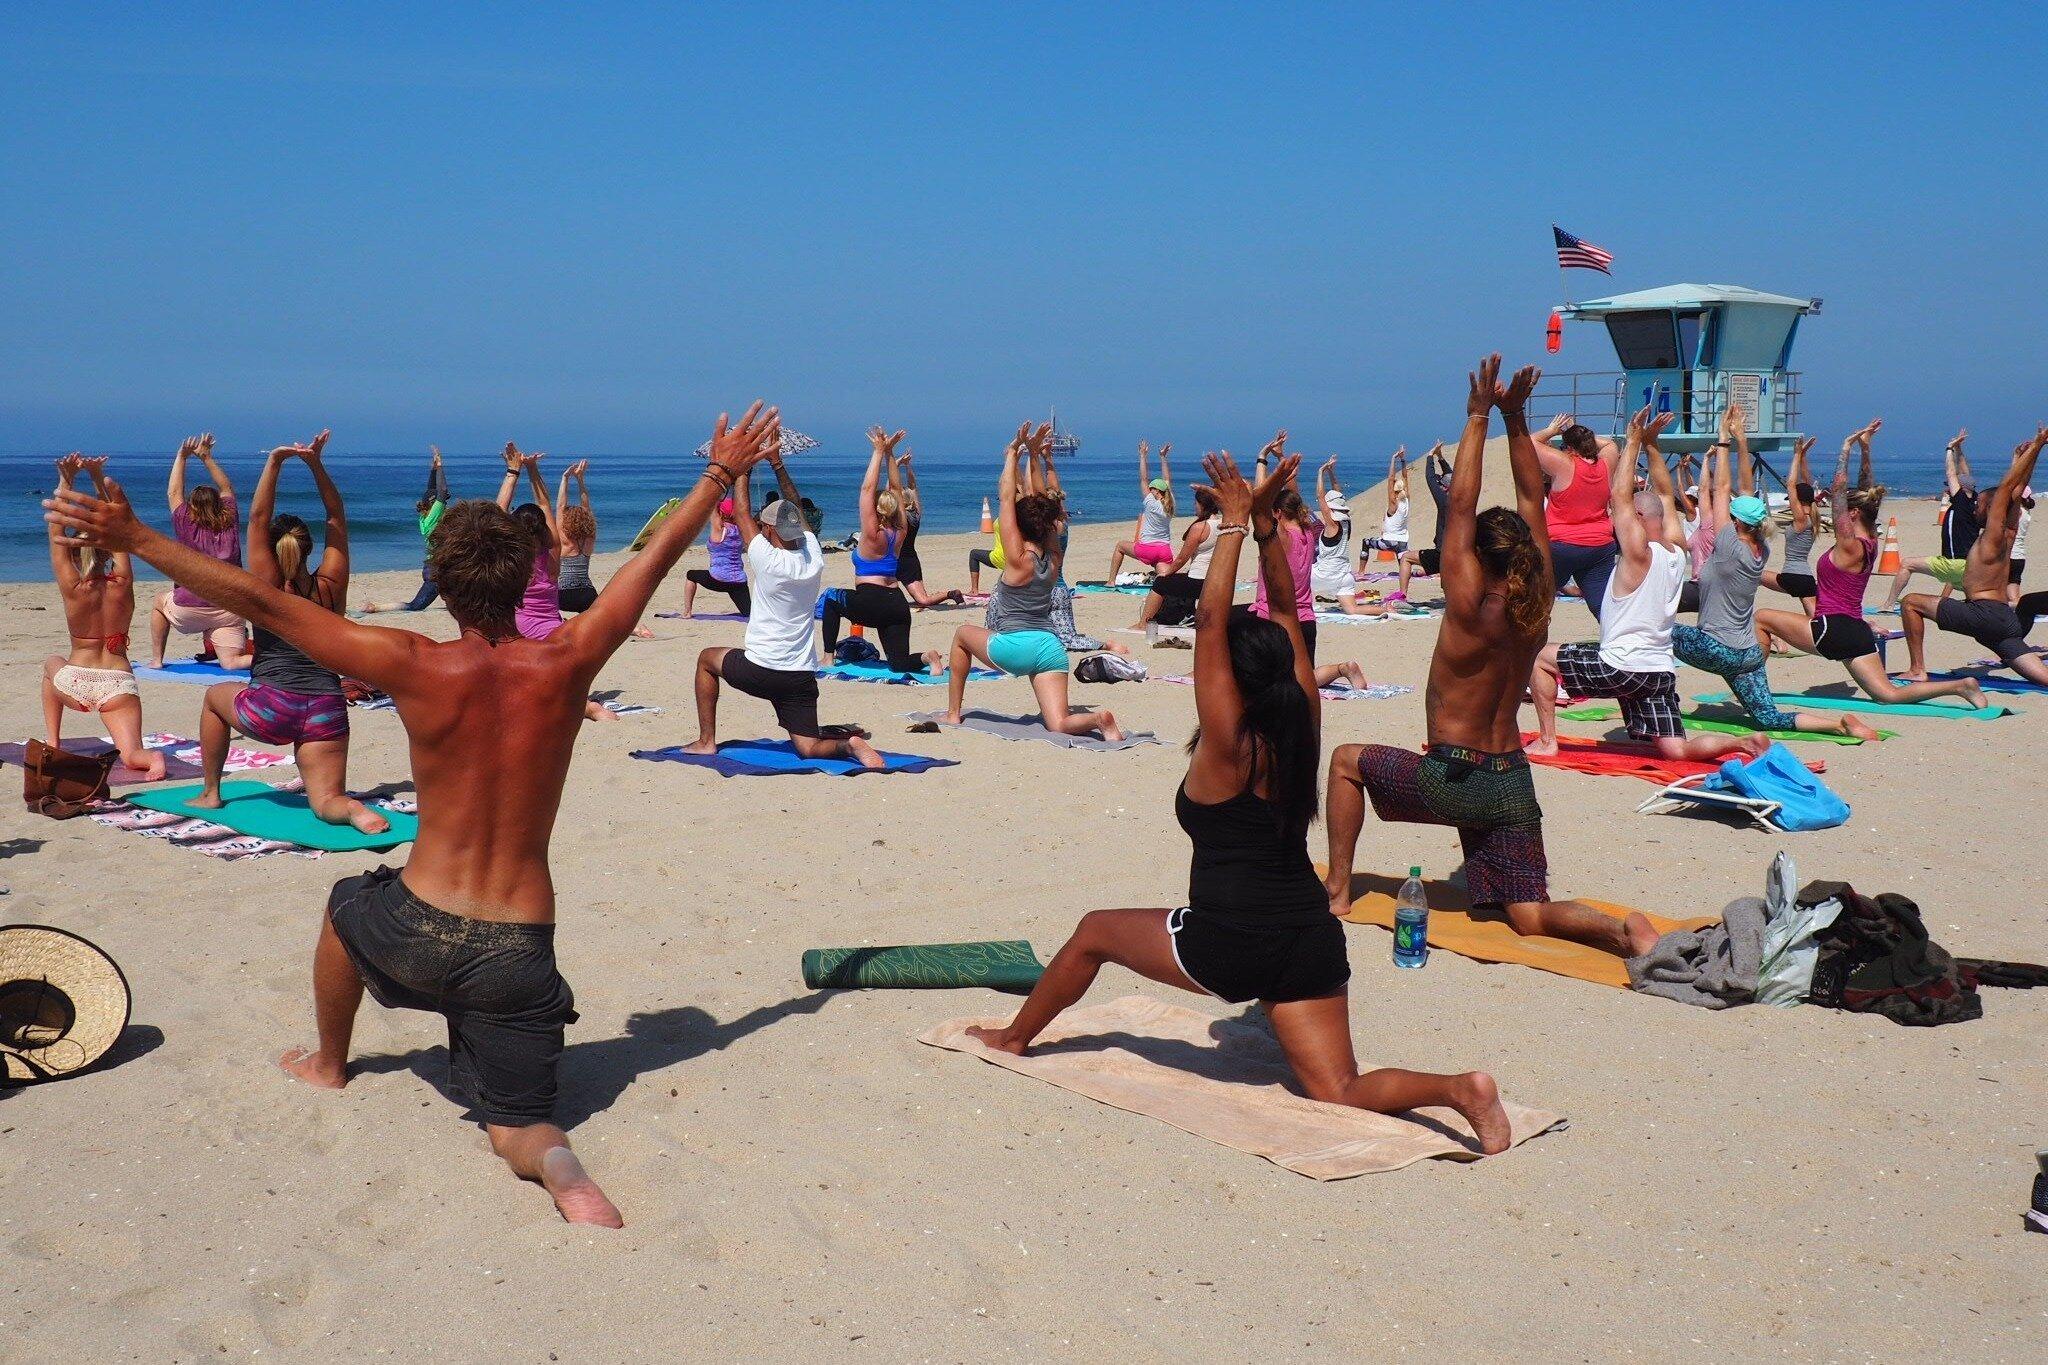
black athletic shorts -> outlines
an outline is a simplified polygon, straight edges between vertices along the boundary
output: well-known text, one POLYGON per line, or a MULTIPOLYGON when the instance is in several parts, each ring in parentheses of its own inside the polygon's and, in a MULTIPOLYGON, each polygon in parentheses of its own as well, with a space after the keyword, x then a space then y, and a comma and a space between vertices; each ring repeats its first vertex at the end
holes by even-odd
POLYGON ((572 992, 555 967, 553 925, 486 921, 450 914, 426 904, 406 888, 397 869, 382 867, 335 883, 328 905, 329 921, 370 994, 384 1007, 441 1013, 447 1020, 450 1080, 488 1124, 526 1126, 552 1120, 566 1025, 577 1019, 572 992))
POLYGON ((2008 578, 2009 584, 2017 585, 2023 582, 2027 560, 2023 558, 2011 558, 2009 562, 2009 573, 2008 578))
POLYGON ((814 672, 767 669, 755 663, 740 649, 730 649, 723 657, 718 669, 723 680, 738 690, 770 702, 774 709, 778 724, 794 737, 819 738, 819 687, 814 672))
POLYGON ((1282 1003, 1330 995, 1344 988, 1350 975, 1343 922, 1331 915, 1310 926, 1242 927, 1182 908, 1170 912, 1167 925, 1177 963, 1188 977, 1209 993, 1231 1004, 1255 1000, 1282 1003))
POLYGON ((1682 585, 1681 596, 1678 610, 1680 614, 1692 613, 1696 614, 1700 608, 1701 587, 1697 580, 1689 580, 1682 585))
POLYGON ((1429 576, 1437 576, 1441 571, 1441 550, 1435 547, 1428 547, 1416 551, 1417 560, 1422 573, 1429 576))
POLYGON ((1960 600, 1949 598, 1939 601, 1935 614, 1936 624, 1944 631, 1965 635, 1992 650, 2003 664, 2010 666, 2017 658, 2032 652, 2025 640, 2019 617, 2014 607, 2001 600, 1960 600))
POLYGON ((1846 663, 1878 652, 1877 641, 1868 623, 1860 617, 1835 614, 1813 617, 1810 623, 1817 653, 1830 660, 1846 663))
POLYGON ((1786 594, 1797 598, 1810 600, 1817 597, 1817 581, 1811 573, 1792 571, 1779 571, 1778 582, 1780 590, 1786 594))
POLYGON ((597 591, 593 585, 583 584, 560 590, 558 600, 560 610, 567 612, 580 613, 589 609, 594 605, 597 597, 597 591))

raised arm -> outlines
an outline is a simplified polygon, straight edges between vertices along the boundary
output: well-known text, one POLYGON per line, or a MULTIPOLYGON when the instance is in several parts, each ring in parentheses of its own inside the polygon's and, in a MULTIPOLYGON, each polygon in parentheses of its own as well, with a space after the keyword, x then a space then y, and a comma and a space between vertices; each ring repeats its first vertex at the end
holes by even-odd
POLYGON ((323 453, 330 433, 323 429, 299 455, 310 471, 322 501, 325 520, 323 554, 314 575, 329 584, 338 603, 344 602, 349 580, 351 563, 345 507, 341 492, 324 466, 323 453))
MULTIPOLYGON (((1476 557, 1476 520, 1485 442, 1495 395, 1500 358, 1496 353, 1482 360, 1477 371, 1469 375, 1468 407, 1448 494, 1443 531, 1440 580, 1448 612, 1467 616, 1477 611, 1483 592, 1483 573, 1476 557)), ((1525 506, 1521 512, 1533 532, 1542 538, 1540 470, 1537 477, 1536 515, 1532 518, 1525 506)), ((1519 469, 1517 475, 1517 506, 1523 504, 1519 469)))
MULTIPOLYGON (((1319 735, 1321 696, 1315 677, 1315 670, 1295 608, 1297 590, 1282 528, 1278 524, 1274 508, 1282 489, 1294 488, 1298 497, 1299 454, 1283 454, 1285 437, 1283 430, 1269 449, 1277 462, 1271 473, 1252 487, 1252 529, 1259 548, 1259 572, 1267 587, 1270 618, 1283 629, 1291 644, 1296 682, 1303 688, 1314 724, 1319 735)), ((1225 579, 1234 589, 1235 577, 1225 579)))
POLYGON ((1675 413, 1662 413, 1645 427, 1644 446, 1651 490, 1660 500, 1663 512, 1662 542, 1672 549, 1684 548, 1685 534, 1683 520, 1678 512, 1670 468, 1658 444, 1658 437, 1675 418, 1675 413))
MULTIPOLYGON (((766 457, 775 475, 780 496, 801 509, 802 500, 796 484, 787 470, 784 458, 779 448, 779 436, 777 449, 770 451, 766 457)), ((911 477, 910 487, 916 488, 914 472, 911 477)))
POLYGON ((1142 440, 1138 444, 1139 488, 1141 500, 1150 493, 1149 456, 1149 443, 1142 440))
MULTIPOLYGON (((72 552, 79 543, 59 524, 50 521, 47 526, 53 575, 61 591, 68 593, 81 578, 72 552)), ((75 474, 84 466, 79 452, 72 452, 55 461, 58 474, 57 497, 61 498, 72 489, 75 474)))
POLYGON ((1392 517, 1398 510, 1400 491, 1399 484, 1401 475, 1405 469, 1405 446, 1397 449, 1390 459, 1386 483, 1386 514, 1392 517))
POLYGON ((234 488, 224 469, 216 461, 213 454, 215 442, 212 433, 206 432, 199 437, 196 446, 196 452, 203 464, 209 477, 224 500, 234 498, 234 488))
POLYGON ((1161 444, 1158 454, 1158 462, 1160 470, 1159 477, 1172 487, 1172 478, 1168 456, 1171 449, 1171 442, 1161 444))
POLYGON ((1812 475, 1809 460, 1810 451, 1817 442, 1817 438, 1807 437, 1797 441, 1790 469, 1788 492, 1790 496, 1793 528, 1804 532, 1812 525, 1814 510, 1798 499, 1797 488, 1801 483, 1812 485, 1812 475))
POLYGON ((449 489, 442 456, 437 447, 430 445, 431 458, 430 469, 424 496, 426 501, 445 503, 449 501, 449 489))
POLYGON ((1028 444, 1031 460, 1038 470, 1037 478, 1040 491, 1057 498, 1063 498, 1063 491, 1051 452, 1052 442, 1052 425, 1047 421, 1034 430, 1028 444))
POLYGON ((1244 538, 1250 533, 1253 492, 1227 451, 1206 455, 1202 463, 1221 516, 1217 542, 1197 605, 1193 668, 1197 717, 1203 739, 1196 748, 1198 758, 1206 745, 1213 760, 1225 745, 1235 745, 1243 713, 1243 700, 1232 671, 1227 633, 1244 538))
MULTIPOLYGON (((1875 419, 1854 435, 1861 450, 1857 486, 1860 490, 1874 487, 1874 465, 1871 440, 1882 425, 1882 419, 1875 419)), ((1963 468, 1966 477, 1967 469, 1966 464, 1963 468)))
POLYGON ((1955 460, 1955 477, 1960 488, 1973 488, 1975 484, 1973 475, 1969 465, 1966 450, 1967 429, 1962 429, 1951 444, 1955 460))
POLYGON ((1646 444, 1646 431, 1653 418, 1651 409, 1646 406, 1630 418, 1625 447, 1621 457, 1613 462, 1610 472, 1610 517, 1623 560, 1638 563, 1647 558, 1649 537, 1634 509, 1634 478, 1639 458, 1646 444))
POLYGON ((1532 438, 1542 471, 1553 483, 1572 472, 1575 466, 1572 457, 1551 443, 1575 422, 1575 414, 1561 413, 1554 417, 1541 431, 1534 433, 1532 438))
POLYGON ((2010 518, 2012 504, 2022 490, 2030 484, 2037 460, 2044 446, 2048 446, 2048 426, 2042 426, 2030 441, 2016 447, 2012 463, 1988 501, 1980 538, 1990 546, 2002 549, 2003 541, 2010 518))
POLYGON ((884 464, 892 460, 896 444, 903 439, 905 432, 899 428, 892 436, 878 426, 873 426, 867 433, 871 446, 871 457, 861 485, 858 501, 861 536, 871 541, 881 533, 876 501, 881 483, 884 464))
POLYGON ((655 590, 702 530, 717 501, 733 493, 739 477, 780 445, 779 410, 755 401, 735 427, 722 413, 713 432, 711 457, 681 505, 651 537, 646 547, 610 578, 590 609, 573 617, 554 638, 565 638, 577 652, 591 677, 626 640, 647 609, 655 590))
POLYGON ((1863 549, 1848 509, 1848 461, 1861 433, 1852 433, 1843 443, 1829 493, 1836 549, 1843 554, 1839 564, 1845 571, 1854 572, 1860 569, 1863 549))
POLYGON ((279 446, 270 452, 262 469, 249 512, 248 533, 245 538, 245 557, 249 571, 267 585, 281 585, 281 574, 275 559, 274 545, 269 528, 275 513, 276 492, 284 463, 307 448, 299 446, 279 446))
POLYGON ((760 532, 759 524, 752 510, 751 501, 750 469, 741 469, 735 476, 731 498, 734 508, 733 520, 738 529, 742 549, 749 547, 760 532))
MULTIPOLYGON (((139 557, 224 610, 235 613, 290 641, 317 663, 344 675, 361 678, 394 695, 408 695, 417 678, 415 651, 427 641, 410 631, 360 625, 319 605, 260 580, 251 573, 186 546, 140 523, 118 481, 108 479, 99 498, 68 490, 45 502, 46 521, 81 532, 85 544, 139 557)), ((266 533, 250 536, 250 547, 268 543, 266 533)))
POLYGON ((552 509, 541 468, 544 452, 526 453, 522 458, 533 500, 542 512, 550 542, 559 546, 560 542, 559 522, 552 509))
POLYGON ((1025 546, 1016 516, 1016 504, 1019 493, 1019 455, 1027 449, 1031 427, 1028 423, 1023 425, 1005 449, 999 487, 998 533, 1007 565, 1021 565, 1025 546))
POLYGON ((510 511, 518 480, 524 464, 524 458, 514 443, 508 441, 503 452, 506 467, 496 499, 497 505, 503 510, 510 511))

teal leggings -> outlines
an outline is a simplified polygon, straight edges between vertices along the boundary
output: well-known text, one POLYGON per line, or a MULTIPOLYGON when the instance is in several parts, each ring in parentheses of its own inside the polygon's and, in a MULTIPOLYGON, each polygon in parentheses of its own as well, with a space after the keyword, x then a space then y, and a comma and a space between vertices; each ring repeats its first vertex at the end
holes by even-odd
POLYGON ((1672 639, 1675 655, 1687 665, 1722 676, 1757 725, 1764 730, 1795 730, 1796 717, 1779 709, 1774 702, 1767 672, 1765 651, 1757 644, 1738 651, 1693 625, 1678 623, 1674 625, 1672 639))

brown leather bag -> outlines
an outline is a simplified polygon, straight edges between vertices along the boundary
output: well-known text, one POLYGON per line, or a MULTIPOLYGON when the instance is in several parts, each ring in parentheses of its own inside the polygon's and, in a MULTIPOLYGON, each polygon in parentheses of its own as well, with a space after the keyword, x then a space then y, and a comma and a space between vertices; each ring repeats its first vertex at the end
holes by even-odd
POLYGON ((110 797, 109 776, 119 757, 113 750, 99 755, 80 755, 52 747, 39 740, 28 740, 24 761, 24 802, 28 809, 54 819, 69 819, 85 812, 91 805, 110 797))

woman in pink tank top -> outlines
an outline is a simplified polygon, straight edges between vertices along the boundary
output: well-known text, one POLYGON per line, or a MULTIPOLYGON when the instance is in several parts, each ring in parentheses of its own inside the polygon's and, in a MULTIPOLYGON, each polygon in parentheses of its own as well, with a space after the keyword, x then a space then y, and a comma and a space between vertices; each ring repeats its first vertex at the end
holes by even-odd
POLYGON ((1598 620, 1619 552, 1610 512, 1610 487, 1615 448, 1566 414, 1554 419, 1536 438, 1538 457, 1551 488, 1545 503, 1545 520, 1551 544, 1555 581, 1561 589, 1567 582, 1576 584, 1587 606, 1598 620), (1562 441, 1561 451, 1549 443, 1554 439, 1562 441))
POLYGON ((1845 439, 1830 493, 1833 511, 1834 541, 1815 565, 1816 613, 1811 619, 1784 610, 1758 610, 1756 618, 1760 636, 1773 637, 1803 652, 1815 653, 1843 664, 1852 679, 1871 699, 1886 703, 1911 703, 1941 696, 1958 696, 1981 708, 1985 699, 1977 680, 1893 682, 1887 672, 1874 634, 1863 615, 1863 593, 1877 563, 1877 523, 1886 489, 1873 483, 1870 441, 1879 424, 1874 423, 1845 439), (1852 491, 1848 483, 1847 466, 1851 450, 1860 444, 1863 458, 1858 483, 1852 491))

